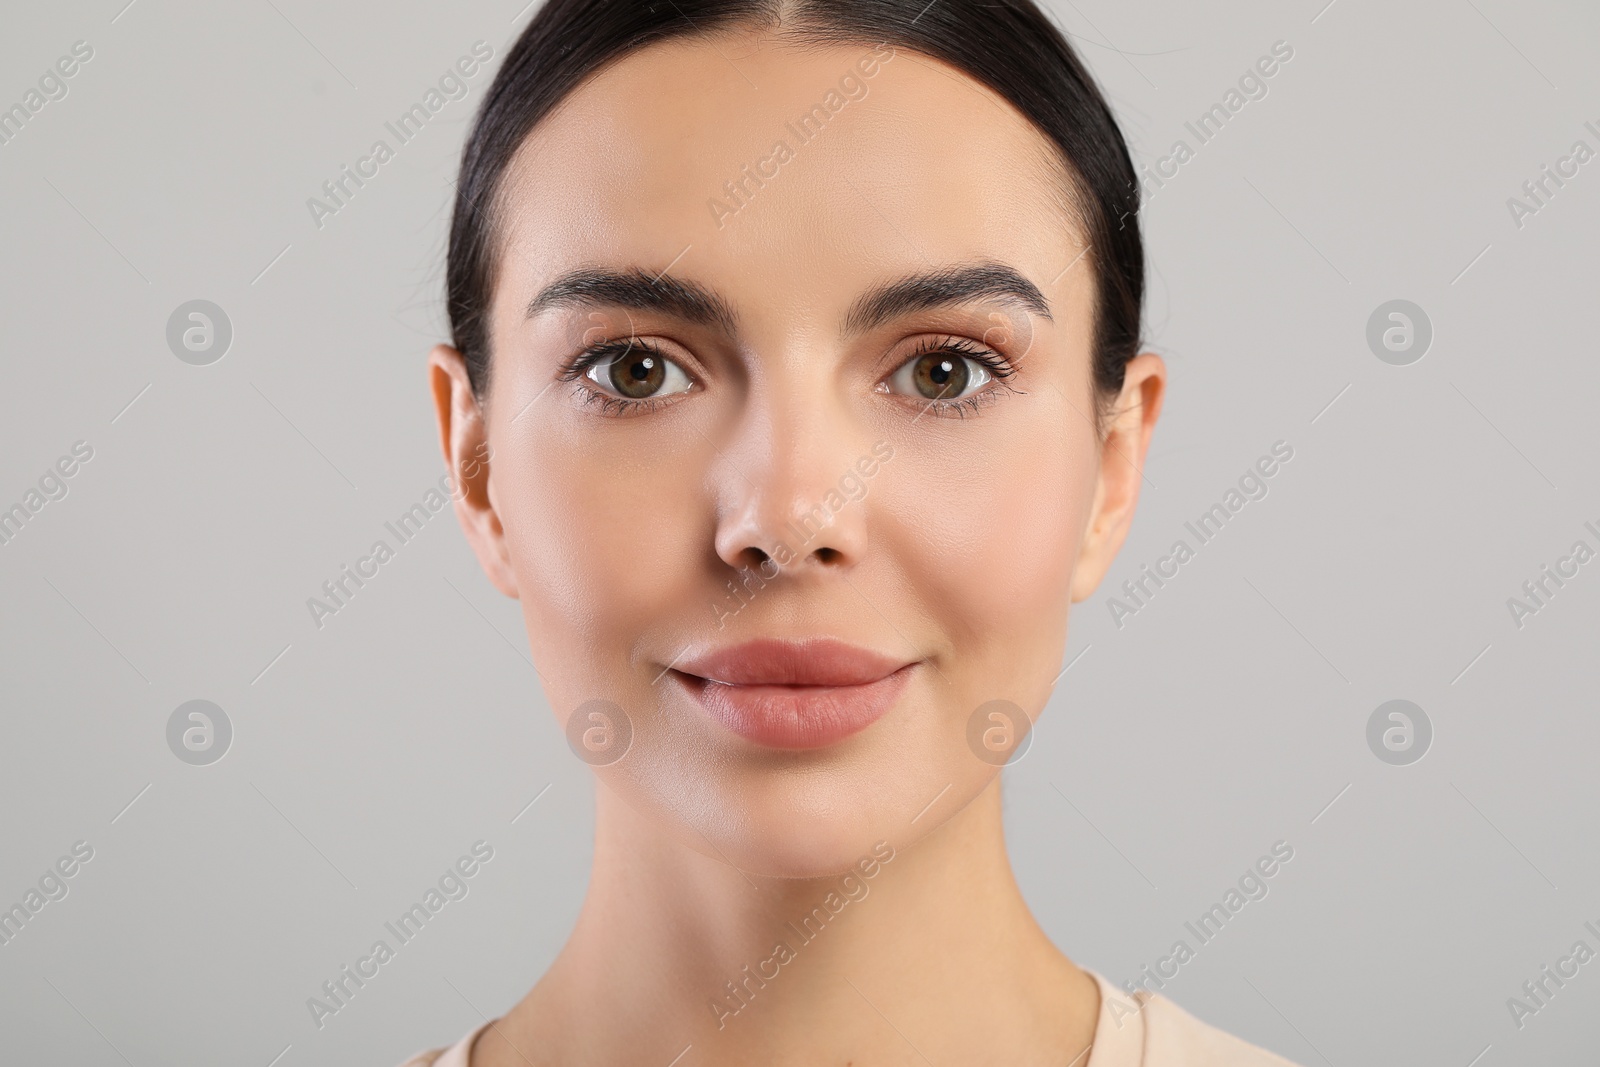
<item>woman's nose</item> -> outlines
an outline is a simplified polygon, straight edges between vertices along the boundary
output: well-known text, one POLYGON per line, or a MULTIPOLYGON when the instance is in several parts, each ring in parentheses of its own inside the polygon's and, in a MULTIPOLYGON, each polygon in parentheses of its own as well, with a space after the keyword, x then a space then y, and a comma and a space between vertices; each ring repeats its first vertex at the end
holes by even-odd
POLYGON ((715 489, 719 512, 715 546, 718 556, 731 567, 800 568, 849 569, 862 560, 867 547, 866 480, 860 468, 863 459, 871 460, 871 448, 834 398, 817 398, 814 403, 784 405, 760 404, 747 411, 733 437, 720 450, 715 489))

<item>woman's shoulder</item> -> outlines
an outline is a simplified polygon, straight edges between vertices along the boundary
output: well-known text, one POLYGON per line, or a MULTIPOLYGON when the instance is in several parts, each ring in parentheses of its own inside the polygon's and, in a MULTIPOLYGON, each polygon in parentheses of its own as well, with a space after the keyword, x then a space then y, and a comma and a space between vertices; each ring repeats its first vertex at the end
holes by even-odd
POLYGON ((399 1067, 435 1067, 438 1059, 446 1051, 445 1047, 421 1052, 402 1063, 399 1067))
MULTIPOLYGON (((1168 998, 1142 991, 1130 998, 1097 973, 1089 972, 1100 987, 1102 1004, 1087 1067, 1297 1067, 1291 1062, 1198 1020, 1168 998)), ((469 1056, 476 1039, 491 1025, 488 1021, 451 1046, 420 1052, 399 1067, 469 1067, 469 1056)))
POLYGON ((480 1034, 492 1024, 486 1021, 483 1025, 470 1032, 454 1045, 420 1052, 402 1063, 399 1067, 468 1067, 471 1048, 480 1034))
POLYGON ((1146 1067, 1295 1067, 1289 1061, 1198 1020, 1169 999, 1156 995, 1146 1005, 1146 1067))
POLYGON ((1102 994, 1101 1011, 1087 1067, 1297 1067, 1285 1059, 1202 1022, 1166 997, 1141 991, 1132 998, 1095 973, 1102 994))

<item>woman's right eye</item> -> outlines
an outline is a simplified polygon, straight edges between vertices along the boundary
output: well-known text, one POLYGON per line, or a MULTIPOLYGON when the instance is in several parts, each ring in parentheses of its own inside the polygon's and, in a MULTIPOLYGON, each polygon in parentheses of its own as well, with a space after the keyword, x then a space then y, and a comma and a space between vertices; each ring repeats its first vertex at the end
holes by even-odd
POLYGON ((983 364, 958 352, 936 350, 918 355, 904 363, 889 379, 894 391, 919 399, 932 401, 964 399, 992 380, 992 375, 983 364))
POLYGON ((626 400, 654 399, 686 392, 692 388, 693 382, 681 367, 650 346, 635 340, 625 343, 615 355, 603 355, 582 373, 609 395, 626 400))

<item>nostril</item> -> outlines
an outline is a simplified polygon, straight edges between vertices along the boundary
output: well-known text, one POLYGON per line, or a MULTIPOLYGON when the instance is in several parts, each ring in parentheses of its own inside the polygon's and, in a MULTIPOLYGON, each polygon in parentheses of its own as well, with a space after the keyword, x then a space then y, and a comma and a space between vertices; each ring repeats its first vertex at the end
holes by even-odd
POLYGON ((821 563, 828 564, 834 563, 843 556, 838 550, 826 546, 822 546, 815 550, 814 554, 821 563))

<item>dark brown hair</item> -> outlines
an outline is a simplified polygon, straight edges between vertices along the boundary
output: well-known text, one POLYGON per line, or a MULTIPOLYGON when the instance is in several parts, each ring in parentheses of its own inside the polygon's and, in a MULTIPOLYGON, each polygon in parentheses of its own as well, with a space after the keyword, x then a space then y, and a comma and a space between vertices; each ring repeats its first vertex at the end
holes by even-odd
POLYGON ((610 62, 655 42, 744 26, 779 28, 785 37, 820 43, 883 44, 940 59, 994 90, 1055 143, 1067 167, 1073 201, 1084 226, 1097 287, 1093 364, 1095 386, 1102 401, 1114 398, 1122 387, 1125 365, 1139 347, 1145 264, 1138 222, 1138 182, 1123 137, 1101 93, 1062 34, 1031 0, 546 0, 512 48, 484 98, 463 151, 448 252, 447 294, 454 344, 463 355, 474 391, 485 396, 490 376, 487 318, 496 277, 497 194, 507 165, 534 127, 591 74, 610 62))

